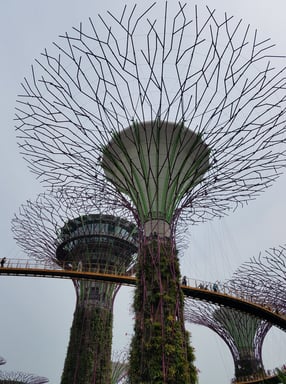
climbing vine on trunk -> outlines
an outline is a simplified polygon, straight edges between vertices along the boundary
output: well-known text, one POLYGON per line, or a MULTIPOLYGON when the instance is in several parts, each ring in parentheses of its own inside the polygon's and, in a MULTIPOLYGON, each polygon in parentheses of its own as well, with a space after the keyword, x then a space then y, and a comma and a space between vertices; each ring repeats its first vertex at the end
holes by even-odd
POLYGON ((134 301, 135 321, 135 334, 131 343, 129 380, 131 384, 155 383, 166 384, 194 384, 196 380, 196 370, 194 366, 194 355, 193 350, 189 343, 189 335, 184 326, 183 309, 183 294, 180 287, 180 279, 179 264, 176 252, 170 239, 164 238, 157 238, 144 243, 139 251, 137 276, 138 280, 134 301))

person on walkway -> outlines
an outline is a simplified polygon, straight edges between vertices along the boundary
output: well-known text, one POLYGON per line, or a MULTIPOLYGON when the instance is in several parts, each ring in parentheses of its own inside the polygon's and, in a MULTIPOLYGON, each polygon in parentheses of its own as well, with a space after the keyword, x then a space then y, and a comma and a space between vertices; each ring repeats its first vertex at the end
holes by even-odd
POLYGON ((5 263, 6 263, 6 257, 4 257, 2 258, 0 263, 2 268, 3 268, 5 263))
POLYGON ((213 290, 214 292, 218 292, 218 285, 219 284, 215 283, 213 285, 213 290))
POLYGON ((187 286, 187 280, 186 276, 183 276, 182 283, 182 285, 187 286))
POLYGON ((82 271, 82 265, 83 267, 82 262, 81 260, 80 260, 78 264, 77 271, 82 271))

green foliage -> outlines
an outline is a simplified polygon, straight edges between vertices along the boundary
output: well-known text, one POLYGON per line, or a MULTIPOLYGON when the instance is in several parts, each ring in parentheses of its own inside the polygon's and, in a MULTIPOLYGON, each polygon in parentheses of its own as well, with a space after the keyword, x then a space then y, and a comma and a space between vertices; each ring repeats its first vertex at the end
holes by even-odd
POLYGON ((276 372, 281 384, 286 384, 286 372, 282 372, 280 369, 276 369, 276 372))
POLYGON ((85 384, 93 382, 96 377, 96 384, 107 384, 111 382, 111 356, 112 334, 112 326, 113 316, 111 311, 107 309, 93 307, 77 306, 74 314, 74 318, 71 330, 69 347, 68 348, 61 384, 69 384, 75 382, 78 384, 85 384))
POLYGON ((140 250, 137 275, 138 279, 134 302, 135 318, 135 334, 132 341, 130 353, 130 366, 129 379, 131 384, 155 383, 166 384, 194 384, 196 380, 196 370, 193 364, 194 360, 194 353, 189 343, 189 336, 184 327, 183 312, 183 295, 180 288, 180 277, 178 260, 169 240, 161 243, 155 240, 145 246, 140 250))

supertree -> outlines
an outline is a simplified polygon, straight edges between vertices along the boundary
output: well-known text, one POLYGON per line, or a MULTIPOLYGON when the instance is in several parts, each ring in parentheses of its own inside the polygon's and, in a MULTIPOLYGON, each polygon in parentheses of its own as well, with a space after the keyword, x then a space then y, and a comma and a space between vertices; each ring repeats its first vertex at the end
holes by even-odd
POLYGON ((253 300, 278 312, 278 313, 286 315, 286 300, 285 296, 286 288, 286 248, 284 244, 280 246, 271 248, 262 252, 260 252, 258 256, 252 258, 248 261, 244 262, 235 272, 231 281, 232 288, 239 289, 247 296, 253 300))
POLYGON ((262 353, 262 346, 266 335, 271 327, 270 323, 234 309, 223 307, 213 304, 202 302, 187 298, 185 305, 185 315, 186 321, 196 324, 202 325, 216 332, 224 341, 230 350, 234 363, 235 377, 234 382, 242 382, 246 380, 250 380, 250 377, 255 378, 255 383, 262 383, 267 376, 263 366, 262 353))
POLYGON ((49 51, 45 50, 33 67, 30 79, 25 79, 17 113, 17 130, 21 150, 35 173, 49 186, 80 185, 102 189, 134 214, 140 232, 137 272, 137 284, 134 302, 135 318, 135 331, 130 354, 130 383, 189 383, 195 380, 192 351, 184 325, 183 298, 179 283, 180 273, 175 241, 176 226, 179 219, 194 223, 222 215, 258 195, 275 180, 284 164, 285 111, 285 67, 281 68, 278 59, 273 54, 269 40, 259 40, 257 32, 225 15, 220 19, 208 8, 201 12, 197 6, 179 3, 170 5, 166 3, 163 12, 161 5, 155 3, 144 9, 126 7, 116 15, 109 12, 105 18, 100 16, 62 36, 49 51))
POLYGON ((113 359, 112 364, 112 377, 111 384, 123 384, 128 383, 128 365, 129 367, 128 359, 128 355, 125 353, 117 353, 116 359, 113 359))
POLYGON ((2 365, 6 364, 6 360, 2 357, 0 355, 0 365, 2 365))
POLYGON ((112 369, 112 379, 111 384, 115 384, 128 383, 128 364, 120 362, 121 361, 115 361, 117 362, 113 362, 112 369))
POLYGON ((24 383, 31 384, 42 384, 47 383, 50 381, 48 379, 44 377, 36 376, 35 375, 22 372, 6 371, 0 371, 0 383, 11 384, 26 384, 24 383))
MULTIPOLYGON (((137 249, 137 230, 135 224, 127 220, 122 208, 119 212, 120 216, 115 216, 116 206, 111 215, 104 205, 102 198, 95 201, 89 196, 87 191, 82 191, 83 200, 76 200, 63 191, 56 193, 39 195, 35 202, 28 201, 21 206, 19 214, 13 220, 12 228, 16 240, 28 254, 32 258, 41 259, 55 263, 66 268, 113 274, 128 274, 134 262, 137 249)), ((62 384, 99 383, 105 384, 111 383, 112 373, 111 351, 112 345, 113 303, 120 286, 115 283, 73 279, 76 292, 76 304, 68 349, 61 381, 62 384)))

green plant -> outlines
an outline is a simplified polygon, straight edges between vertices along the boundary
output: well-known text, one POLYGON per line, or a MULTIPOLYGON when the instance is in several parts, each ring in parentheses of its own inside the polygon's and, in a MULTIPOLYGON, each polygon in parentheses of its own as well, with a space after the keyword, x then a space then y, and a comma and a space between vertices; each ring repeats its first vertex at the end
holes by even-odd
POLYGON ((279 379, 281 384, 286 384, 286 374, 284 370, 284 372, 277 368, 276 370, 277 376, 279 379))
POLYGON ((196 370, 194 366, 194 352, 189 343, 189 335, 184 326, 183 311, 183 294, 180 287, 180 278, 178 258, 170 240, 164 238, 162 242, 158 238, 142 246, 138 256, 138 267, 137 274, 138 282, 135 294, 134 304, 135 318, 135 334, 132 341, 130 353, 130 366, 129 379, 131 384, 157 384, 194 384, 196 380, 196 370))
POLYGON ((107 384, 111 382, 111 354, 112 332, 112 323, 113 317, 112 313, 109 309, 80 305, 75 309, 74 318, 71 330, 70 341, 68 348, 61 384, 69 384, 76 381, 77 384, 85 384, 93 382, 96 378, 96 384, 107 384))

